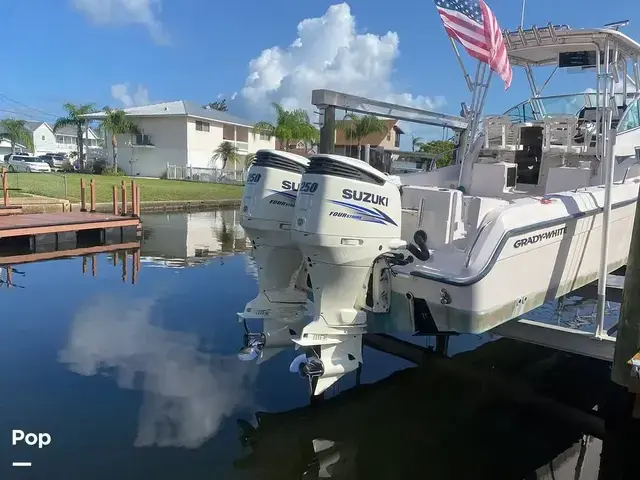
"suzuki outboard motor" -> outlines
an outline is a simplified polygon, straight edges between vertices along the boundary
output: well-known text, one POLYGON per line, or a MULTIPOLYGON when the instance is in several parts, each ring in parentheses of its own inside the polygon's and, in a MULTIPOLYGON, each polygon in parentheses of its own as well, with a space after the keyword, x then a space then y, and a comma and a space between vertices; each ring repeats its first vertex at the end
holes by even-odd
MULTIPOLYGON (((378 260, 393 250, 407 246, 401 239, 401 200, 399 186, 391 182, 388 176, 360 160, 337 155, 314 155, 301 181, 296 204, 292 237, 302 252, 312 286, 314 311, 312 320, 302 331, 302 335, 293 341, 316 352, 316 356, 302 355, 292 362, 291 369, 312 380, 312 389, 317 396, 346 373, 355 370, 362 361, 362 338, 366 325, 366 305, 371 276, 380 277, 381 270, 376 267, 378 260)), ((378 287, 378 278, 373 278, 374 290, 378 287)))
POLYGON ((301 253, 291 238, 291 227, 299 184, 309 162, 305 157, 281 151, 265 149, 257 151, 255 160, 249 169, 241 206, 240 224, 252 242, 252 253, 258 269, 259 295, 247 304, 244 312, 239 314, 240 319, 264 318, 264 331, 260 333, 246 332, 244 346, 239 355, 241 359, 249 360, 259 356, 259 362, 269 358, 290 345, 292 336, 298 336, 302 327, 306 310, 307 294, 305 290, 306 276, 301 253))

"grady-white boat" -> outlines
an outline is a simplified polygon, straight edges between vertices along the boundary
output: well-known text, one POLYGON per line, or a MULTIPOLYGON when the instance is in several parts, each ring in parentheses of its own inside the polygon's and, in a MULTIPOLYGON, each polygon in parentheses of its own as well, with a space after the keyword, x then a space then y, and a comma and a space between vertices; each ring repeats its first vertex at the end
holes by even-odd
POLYGON ((283 152, 261 151, 251 167, 243 199, 241 224, 252 239, 259 272, 259 295, 240 316, 265 318, 265 331, 257 334, 248 333, 242 353, 247 358, 267 358, 292 342, 307 349, 290 367, 309 378, 316 395, 362 363, 362 333, 373 331, 393 331, 482 333, 597 279, 601 261, 609 273, 627 262, 640 174, 635 147, 640 144, 640 105, 637 97, 639 44, 614 28, 574 30, 551 26, 503 33, 511 62, 525 71, 533 96, 502 115, 480 118, 491 72, 479 63, 467 131, 461 135, 458 164, 432 171, 391 177, 360 160, 336 155, 313 155, 309 160, 283 152), (595 72, 597 88, 587 93, 544 97, 534 78, 534 69, 542 66, 595 72), (608 224, 609 236, 602 234, 603 224, 608 224))

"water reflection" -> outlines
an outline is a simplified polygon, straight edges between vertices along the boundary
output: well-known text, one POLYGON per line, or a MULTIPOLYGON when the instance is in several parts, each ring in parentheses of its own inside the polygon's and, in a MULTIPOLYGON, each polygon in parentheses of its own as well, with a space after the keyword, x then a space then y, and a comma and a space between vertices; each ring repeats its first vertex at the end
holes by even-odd
POLYGON ((231 414, 237 407, 248 404, 255 372, 250 364, 237 361, 235 357, 226 357, 212 353, 195 334, 167 330, 161 327, 161 311, 155 299, 141 299, 126 303, 116 297, 94 299, 77 313, 70 328, 68 344, 59 354, 59 360, 75 373, 86 376, 100 374, 115 379, 120 388, 144 391, 135 445, 139 447, 152 445, 197 448, 216 433, 223 419, 231 414))
POLYGON ((170 268, 181 268, 200 265, 207 262, 212 258, 250 250, 251 246, 250 242, 239 223, 239 211, 235 209, 204 212, 155 214, 144 216, 143 221, 143 256, 141 261, 151 266, 170 268))

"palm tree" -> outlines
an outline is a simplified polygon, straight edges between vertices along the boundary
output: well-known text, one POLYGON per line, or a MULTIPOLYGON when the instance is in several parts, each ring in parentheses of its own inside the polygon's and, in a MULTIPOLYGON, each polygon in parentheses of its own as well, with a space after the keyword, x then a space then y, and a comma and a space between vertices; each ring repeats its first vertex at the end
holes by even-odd
POLYGON ((225 169, 228 160, 234 160, 234 166, 238 155, 238 148, 231 143, 227 141, 223 141, 214 152, 213 159, 222 159, 223 162, 222 169, 225 169))
POLYGON ((220 101, 211 102, 203 106, 204 109, 216 110, 219 111, 226 112, 228 111, 228 107, 226 103, 226 99, 223 99, 220 101))
POLYGON ((25 127, 26 121, 24 120, 20 120, 12 118, 8 118, 0 120, 0 140, 8 140, 11 144, 12 153, 15 153, 15 148, 16 144, 21 144, 25 146, 30 150, 33 150, 33 139, 30 131, 25 127))
POLYGON ((93 104, 76 105, 71 103, 66 103, 62 106, 67 112, 67 117, 62 117, 57 119, 54 125, 53 131, 56 132, 61 128, 69 126, 76 127, 77 133, 77 143, 79 156, 82 167, 84 167, 85 163, 83 129, 88 128, 89 121, 81 116, 96 112, 93 104))
POLYGON ((362 158, 360 157, 362 139, 372 134, 379 133, 383 133, 387 131, 389 127, 386 121, 374 115, 370 115, 358 116, 354 114, 346 114, 344 120, 337 122, 337 128, 343 131, 347 140, 355 140, 357 143, 358 158, 362 158))
POLYGON ((414 152, 422 146, 423 144, 422 138, 417 136, 412 135, 412 152, 414 152))
POLYGON ((273 102, 272 106, 276 114, 276 124, 264 121, 259 122, 254 125, 254 129, 271 137, 274 137, 280 141, 282 147, 286 152, 291 141, 303 141, 307 144, 313 144, 319 140, 319 132, 311 123, 307 112, 303 109, 287 110, 282 107, 279 103, 273 102))
POLYGON ((101 124, 103 129, 111 133, 111 139, 113 150, 113 168, 115 172, 117 169, 117 151, 118 145, 116 136, 124 134, 139 134, 140 132, 139 127, 129 119, 126 116, 125 112, 119 109, 113 110, 108 106, 104 108, 105 116, 101 124))

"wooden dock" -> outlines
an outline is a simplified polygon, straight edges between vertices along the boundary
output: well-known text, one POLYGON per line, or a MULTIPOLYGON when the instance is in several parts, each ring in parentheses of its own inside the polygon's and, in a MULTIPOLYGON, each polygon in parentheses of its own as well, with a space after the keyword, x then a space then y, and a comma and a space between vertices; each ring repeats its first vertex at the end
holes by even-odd
POLYGON ((117 186, 113 186, 113 214, 98 213, 95 211, 96 199, 96 184, 93 178, 89 183, 89 205, 87 205, 87 186, 84 178, 80 178, 81 208, 79 212, 22 214, 19 206, 10 205, 7 184, 7 172, 2 170, 2 183, 4 202, 0 216, 0 258, 10 256, 32 254, 36 255, 49 254, 57 251, 66 252, 61 256, 68 256, 70 251, 87 248, 136 242, 141 224, 139 216, 140 206, 140 197, 139 186, 131 180, 130 210, 127 203, 127 186, 124 180, 120 186, 120 199, 117 186))

